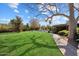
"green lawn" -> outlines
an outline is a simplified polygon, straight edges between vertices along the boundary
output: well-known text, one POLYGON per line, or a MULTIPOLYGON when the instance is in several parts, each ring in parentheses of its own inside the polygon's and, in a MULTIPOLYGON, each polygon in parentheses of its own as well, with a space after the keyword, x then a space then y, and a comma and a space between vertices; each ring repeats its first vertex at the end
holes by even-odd
POLYGON ((62 55, 62 54, 56 45, 56 44, 53 39, 49 33, 41 32, 37 32, 33 31, 35 32, 28 32, 14 33, 1 33, 0 36, 0 55, 15 56, 58 56, 62 55))

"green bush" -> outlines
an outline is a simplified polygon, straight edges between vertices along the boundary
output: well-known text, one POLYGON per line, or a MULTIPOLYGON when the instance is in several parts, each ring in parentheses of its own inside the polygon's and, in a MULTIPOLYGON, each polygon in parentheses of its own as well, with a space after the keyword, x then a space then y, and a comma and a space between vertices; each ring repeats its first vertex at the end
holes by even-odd
POLYGON ((76 41, 79 45, 79 39, 76 39, 76 41))
POLYGON ((63 36, 67 36, 68 35, 68 31, 66 30, 61 30, 63 31, 59 31, 58 34, 63 36))
MULTIPOLYGON (((68 30, 68 25, 66 24, 62 24, 58 25, 54 25, 53 28, 53 32, 57 34, 58 32, 64 30, 68 30)), ((63 33, 62 32, 62 34, 63 34, 63 33)))
POLYGON ((56 34, 58 33, 58 28, 54 27, 52 29, 53 33, 57 33, 56 34))
POLYGON ((79 33, 77 32, 76 38, 76 42, 79 43, 79 33))
POLYGON ((79 27, 77 27, 77 33, 79 33, 79 27))

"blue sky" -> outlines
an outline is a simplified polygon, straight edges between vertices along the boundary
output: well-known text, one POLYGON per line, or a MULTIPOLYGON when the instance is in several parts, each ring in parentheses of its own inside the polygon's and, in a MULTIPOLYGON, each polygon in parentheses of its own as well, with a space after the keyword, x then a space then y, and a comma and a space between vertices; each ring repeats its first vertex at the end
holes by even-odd
MULTIPOLYGON (((38 5, 33 3, 34 4, 30 3, 25 3, 27 4, 23 3, 25 4, 21 3, 20 4, 16 3, 8 3, 10 4, 6 3, 0 3, 0 23, 8 23, 11 19, 15 18, 16 15, 20 16, 23 20, 24 25, 25 24, 29 22, 30 20, 30 19, 34 18, 38 18, 40 21, 41 26, 42 25, 46 25, 50 23, 44 21, 44 19, 47 17, 45 15, 41 15, 37 17, 35 16, 41 13, 40 12, 39 10, 40 10, 38 5)), ((67 18, 59 16, 55 16, 57 17, 53 17, 53 20, 51 25, 59 24, 63 24, 67 22, 69 20, 67 18)), ((69 9, 68 8, 67 4, 57 4, 58 8, 60 11, 60 13, 64 13, 63 12, 68 15, 69 15, 69 12, 65 12, 69 9)), ((51 15, 51 13, 47 12, 42 14, 46 14, 51 15)))

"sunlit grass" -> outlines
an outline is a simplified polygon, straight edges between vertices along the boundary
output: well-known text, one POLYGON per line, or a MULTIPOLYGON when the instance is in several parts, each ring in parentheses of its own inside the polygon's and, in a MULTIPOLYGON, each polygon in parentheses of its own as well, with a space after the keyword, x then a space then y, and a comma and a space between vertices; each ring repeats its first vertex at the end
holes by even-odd
POLYGON ((61 55, 62 55, 60 51, 56 45, 52 37, 49 33, 41 32, 32 31, 28 31, 28 32, 14 33, 4 33, 0 34, 0 55, 10 55, 14 56, 12 55, 19 56, 26 56, 24 55, 33 56, 33 55, 36 56, 47 56, 45 55, 49 56, 53 56, 56 55, 54 56, 61 55))

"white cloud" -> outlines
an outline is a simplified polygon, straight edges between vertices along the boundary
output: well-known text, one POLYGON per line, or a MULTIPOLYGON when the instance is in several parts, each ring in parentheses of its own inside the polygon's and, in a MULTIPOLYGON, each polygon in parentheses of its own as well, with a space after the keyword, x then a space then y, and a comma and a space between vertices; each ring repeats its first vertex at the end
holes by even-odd
POLYGON ((41 21, 39 22, 41 26, 46 26, 50 24, 47 22, 41 21))
POLYGON ((36 19, 38 17, 32 17, 36 19))
POLYGON ((14 8, 14 12, 19 13, 19 10, 15 9, 14 8))
POLYGON ((75 3, 74 6, 77 8, 79 8, 79 3, 75 3))
POLYGON ((42 14, 44 14, 48 15, 49 14, 48 10, 47 12, 42 12, 42 14))
POLYGON ((26 9, 25 12, 28 13, 30 12, 26 9))
POLYGON ((19 4, 20 3, 9 3, 8 5, 10 8, 17 9, 19 4))
POLYGON ((54 20, 60 19, 62 17, 58 16, 54 16, 53 19, 54 20))
POLYGON ((18 8, 17 10, 19 3, 10 3, 7 5, 15 11, 13 12, 19 13, 19 12, 18 8))
POLYGON ((38 5, 39 11, 41 11, 43 6, 44 5, 39 4, 41 5, 38 5))
POLYGON ((2 18, 4 19, 0 19, 0 23, 5 24, 9 24, 7 23, 11 20, 10 19, 2 18))
POLYGON ((56 6, 46 5, 45 7, 44 4, 43 5, 42 4, 38 5, 39 11, 42 11, 42 14, 45 14, 49 16, 51 16, 51 14, 50 11, 55 12, 57 10, 59 12, 59 8, 57 8, 56 6), (51 10, 49 11, 49 10, 51 10))
POLYGON ((53 25, 64 24, 68 21, 68 18, 61 16, 54 16, 52 20, 52 24, 50 25, 53 25), (62 20, 62 21, 61 22, 61 20, 62 20))
POLYGON ((41 13, 50 17, 52 14, 48 11, 44 12, 41 13))
POLYGON ((45 9, 44 4, 39 4, 38 7, 39 11, 47 11, 47 9, 45 9))
POLYGON ((28 16, 27 19, 28 17, 28 19, 32 17, 28 16))
POLYGON ((56 11, 56 8, 58 12, 60 10, 55 6, 53 6, 47 5, 47 9, 51 10, 52 11, 56 11))
POLYGON ((56 11, 56 8, 59 13, 59 8, 58 8, 54 6, 53 8, 52 6, 52 11, 56 11))
POLYGON ((69 19, 63 16, 55 16, 54 15, 53 20, 57 20, 63 18, 64 20, 68 20, 69 19))

